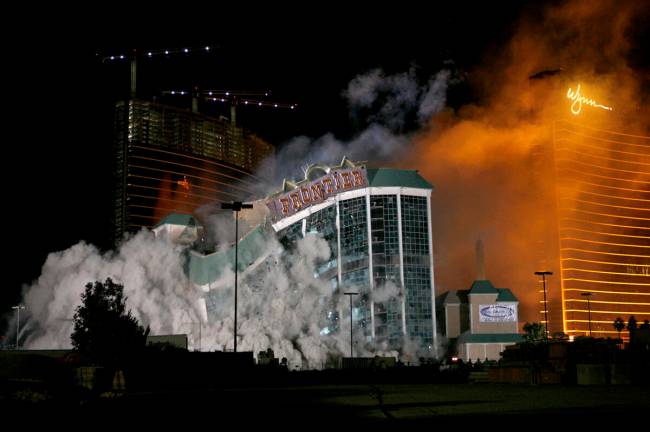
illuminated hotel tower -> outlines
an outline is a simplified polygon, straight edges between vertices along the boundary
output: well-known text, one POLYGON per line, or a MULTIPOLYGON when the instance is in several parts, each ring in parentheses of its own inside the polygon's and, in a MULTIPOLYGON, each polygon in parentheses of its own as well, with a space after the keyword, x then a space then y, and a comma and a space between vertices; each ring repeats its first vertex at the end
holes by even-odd
POLYGON ((650 318, 650 137, 603 130, 562 121, 555 123, 553 138, 556 162, 562 304, 564 332, 571 336, 588 335, 590 330, 594 337, 616 337, 617 333, 613 326, 614 320, 620 316, 626 323, 632 314, 640 322, 650 318))

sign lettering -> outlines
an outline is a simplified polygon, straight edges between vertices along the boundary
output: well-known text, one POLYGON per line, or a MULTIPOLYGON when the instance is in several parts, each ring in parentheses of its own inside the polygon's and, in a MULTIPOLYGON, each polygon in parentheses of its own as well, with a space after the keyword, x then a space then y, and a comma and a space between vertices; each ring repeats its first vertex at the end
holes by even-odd
POLYGON ((324 201, 328 198, 338 193, 346 191, 368 187, 367 174, 365 168, 353 168, 351 169, 342 169, 332 170, 327 174, 320 178, 308 183, 302 185, 292 191, 282 194, 270 199, 266 203, 271 212, 273 222, 277 221, 294 214, 299 211, 324 201))
POLYGON ((567 94, 567 98, 573 101, 571 107, 571 111, 574 115, 578 115, 581 111, 583 102, 586 105, 611 111, 613 110, 613 108, 599 104, 594 100, 586 97, 580 94, 581 86, 579 83, 574 93, 571 87, 568 90, 567 94))
POLYGON ((517 308, 515 304, 490 304, 488 305, 479 305, 479 322, 517 322, 517 308))

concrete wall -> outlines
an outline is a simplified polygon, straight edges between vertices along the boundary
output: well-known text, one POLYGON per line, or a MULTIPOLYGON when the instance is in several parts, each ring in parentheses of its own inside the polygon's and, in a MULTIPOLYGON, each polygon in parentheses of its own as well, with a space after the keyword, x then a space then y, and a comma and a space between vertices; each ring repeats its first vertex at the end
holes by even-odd
POLYGON ((474 363, 477 359, 483 361, 487 358, 489 360, 498 360, 501 358, 500 354, 508 345, 512 345, 515 343, 467 343, 465 344, 460 344, 459 349, 459 355, 465 362, 470 360, 474 363))
POLYGON ((445 306, 446 328, 446 338, 456 338, 460 336, 461 332, 460 304, 450 304, 445 306))

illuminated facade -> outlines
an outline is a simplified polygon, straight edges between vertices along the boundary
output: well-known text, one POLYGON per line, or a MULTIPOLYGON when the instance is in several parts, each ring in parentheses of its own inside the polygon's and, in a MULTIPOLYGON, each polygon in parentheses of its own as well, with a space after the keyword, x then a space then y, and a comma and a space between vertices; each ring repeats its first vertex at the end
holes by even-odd
POLYGON ((650 318, 650 137, 600 130, 567 122, 556 122, 554 131, 555 162, 556 166, 561 280, 561 298, 565 333, 572 336, 589 334, 589 327, 594 337, 616 337, 617 333, 612 324, 619 315, 626 321, 633 315, 640 322, 650 318))
POLYGON ((150 102, 135 99, 117 103, 115 114, 115 208, 113 217, 114 239, 118 243, 125 232, 136 231, 144 227, 150 228, 170 212, 191 213, 204 204, 244 199, 252 193, 252 185, 259 181, 251 174, 259 162, 274 151, 271 145, 226 120, 213 118, 199 113, 150 102))

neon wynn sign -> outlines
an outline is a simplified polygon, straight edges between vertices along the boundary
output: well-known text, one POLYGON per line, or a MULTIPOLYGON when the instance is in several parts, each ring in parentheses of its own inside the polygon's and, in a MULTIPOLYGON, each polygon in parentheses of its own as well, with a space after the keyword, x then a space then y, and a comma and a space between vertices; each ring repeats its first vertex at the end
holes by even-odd
POLYGON ((578 115, 581 111, 583 102, 586 105, 611 111, 613 110, 613 108, 599 104, 594 100, 586 97, 580 94, 581 86, 579 83, 574 93, 571 87, 568 90, 567 94, 567 98, 573 101, 571 107, 571 111, 574 115, 578 115))

